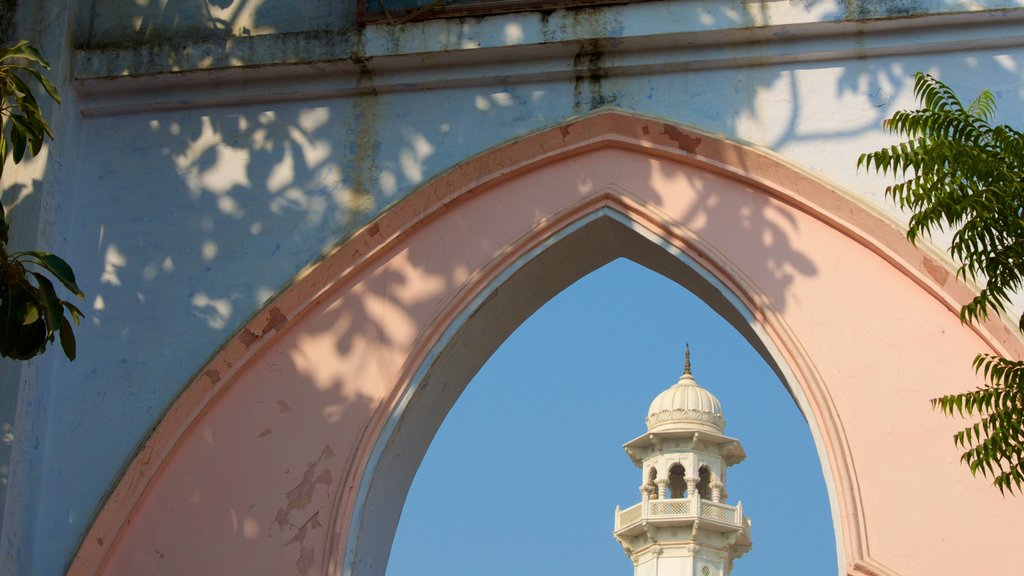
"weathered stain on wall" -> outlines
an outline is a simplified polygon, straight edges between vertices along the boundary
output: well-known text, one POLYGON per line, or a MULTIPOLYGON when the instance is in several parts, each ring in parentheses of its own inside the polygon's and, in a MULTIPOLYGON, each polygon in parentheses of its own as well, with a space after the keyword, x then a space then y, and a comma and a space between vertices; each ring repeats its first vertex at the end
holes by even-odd
POLYGON ((355 26, 355 2, 338 3, 327 0, 306 0, 298 10, 294 1, 286 0, 176 0, 168 3, 155 0, 140 0, 133 2, 118 0, 95 0, 88 11, 81 15, 79 27, 79 45, 94 47, 112 47, 171 41, 183 43, 203 39, 347 29, 355 26))
POLYGON ((929 8, 925 0, 839 0, 839 5, 845 19, 851 19, 856 20, 878 18, 905 17, 929 13, 929 8))
POLYGON ((5 46, 12 42, 12 37, 14 18, 18 0, 0 0, 0 46, 5 46))
POLYGON ((602 52, 598 40, 583 41, 573 61, 573 67, 576 71, 573 87, 573 113, 579 114, 591 111, 606 105, 614 104, 614 99, 607 98, 603 90, 602 84, 608 75, 602 66, 602 52))
POLYGON ((343 196, 343 220, 345 229, 351 230, 368 219, 375 207, 374 190, 377 185, 377 173, 376 164, 379 153, 378 101, 371 64, 371 58, 365 57, 365 41, 360 29, 355 34, 354 48, 351 59, 358 69, 357 85, 360 89, 360 94, 355 98, 353 118, 357 126, 354 140, 349 143, 347 153, 350 157, 351 174, 346 178, 347 188, 343 196))

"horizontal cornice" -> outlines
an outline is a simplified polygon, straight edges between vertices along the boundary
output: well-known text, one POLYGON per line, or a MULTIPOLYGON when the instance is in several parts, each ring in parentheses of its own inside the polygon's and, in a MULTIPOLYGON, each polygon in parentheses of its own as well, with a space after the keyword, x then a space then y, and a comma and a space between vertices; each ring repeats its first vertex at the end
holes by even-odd
MULTIPOLYGON (((571 79, 751 67, 1020 47, 1024 45, 1024 8, 1001 9, 893 18, 786 23, 783 18, 772 18, 767 25, 738 24, 727 28, 689 30, 638 35, 613 35, 623 31, 563 29, 560 34, 537 35, 535 30, 513 34, 505 45, 473 38, 495 38, 494 34, 477 34, 463 26, 460 39, 451 28, 451 21, 406 24, 400 36, 388 25, 376 25, 356 30, 256 36, 180 43, 161 43, 121 48, 75 50, 73 80, 82 113, 87 116, 349 96, 362 94, 510 84, 571 79)), ((523 28, 542 16, 523 14, 486 18, 481 21, 523 28)))

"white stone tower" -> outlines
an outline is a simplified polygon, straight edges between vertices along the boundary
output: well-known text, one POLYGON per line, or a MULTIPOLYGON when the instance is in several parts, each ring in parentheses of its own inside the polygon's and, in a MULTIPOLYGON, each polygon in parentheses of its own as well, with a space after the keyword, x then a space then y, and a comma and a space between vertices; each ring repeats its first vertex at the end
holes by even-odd
POLYGON ((642 469, 641 502, 625 509, 616 508, 614 535, 634 564, 634 576, 729 576, 733 562, 751 548, 750 521, 743 516, 742 503, 733 506, 726 503, 726 468, 745 459, 745 453, 737 440, 724 436, 725 422, 720 404, 712 394, 698 385, 691 373, 689 350, 687 346, 684 372, 677 383, 657 396, 651 405, 646 421, 648 432, 623 446, 636 466, 642 469))

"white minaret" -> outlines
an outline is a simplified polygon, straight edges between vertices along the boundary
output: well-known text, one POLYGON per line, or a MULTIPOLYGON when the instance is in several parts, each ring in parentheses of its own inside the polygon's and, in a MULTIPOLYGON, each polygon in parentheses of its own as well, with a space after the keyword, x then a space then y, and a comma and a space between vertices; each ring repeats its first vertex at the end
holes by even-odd
POLYGON ((733 561, 751 548, 750 521, 744 517, 741 502, 733 506, 726 503, 726 468, 745 459, 745 453, 737 440, 724 436, 725 422, 720 404, 712 394, 698 385, 691 373, 689 350, 687 346, 684 372, 677 383, 657 396, 651 405, 646 421, 648 432, 623 446, 636 466, 642 469, 641 502, 625 509, 616 508, 614 535, 634 564, 634 576, 729 576, 733 561))

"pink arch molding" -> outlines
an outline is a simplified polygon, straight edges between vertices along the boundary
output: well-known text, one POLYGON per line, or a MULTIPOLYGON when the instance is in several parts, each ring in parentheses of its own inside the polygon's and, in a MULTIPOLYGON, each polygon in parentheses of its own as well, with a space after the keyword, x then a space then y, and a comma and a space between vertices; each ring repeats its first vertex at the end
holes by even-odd
POLYGON ((419 189, 305 271, 220 350, 174 403, 104 503, 68 574, 279 574, 367 576, 382 575, 406 492, 431 437, 470 378, 507 335, 545 301, 580 277, 616 257, 626 256, 689 287, 734 324, 775 368, 805 415, 816 440, 830 492, 842 573, 862 575, 963 574, 982 565, 987 572, 1009 574, 1024 563, 1024 549, 1016 544, 1020 512, 960 466, 949 438, 960 423, 939 418, 927 399, 972 384, 971 358, 981 350, 1021 355, 1021 342, 998 321, 976 329, 961 327, 955 310, 973 294, 942 260, 909 246, 898 226, 769 154, 704 133, 618 112, 603 112, 530 135, 473 158, 419 189))

